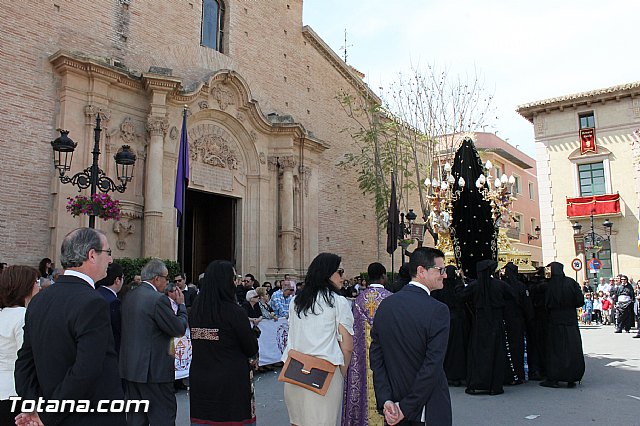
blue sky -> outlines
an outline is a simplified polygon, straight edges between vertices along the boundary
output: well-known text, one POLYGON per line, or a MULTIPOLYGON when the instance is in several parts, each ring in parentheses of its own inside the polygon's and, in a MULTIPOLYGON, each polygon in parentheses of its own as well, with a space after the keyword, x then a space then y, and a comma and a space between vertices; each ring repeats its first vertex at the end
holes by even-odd
POLYGON ((484 81, 484 88, 495 95, 494 104, 497 118, 490 122, 499 136, 535 158, 533 126, 515 112, 517 105, 533 101, 632 82, 640 80, 640 56, 636 50, 640 39, 637 20, 640 15, 640 0, 605 1, 601 0, 540 0, 533 2, 514 0, 399 0, 395 2, 378 0, 304 0, 303 23, 312 27, 339 56, 343 57, 344 33, 347 29, 348 63, 366 74, 366 81, 376 92, 379 86, 388 87, 399 72, 410 72, 411 67, 433 64, 455 76, 472 76, 478 71, 484 81))

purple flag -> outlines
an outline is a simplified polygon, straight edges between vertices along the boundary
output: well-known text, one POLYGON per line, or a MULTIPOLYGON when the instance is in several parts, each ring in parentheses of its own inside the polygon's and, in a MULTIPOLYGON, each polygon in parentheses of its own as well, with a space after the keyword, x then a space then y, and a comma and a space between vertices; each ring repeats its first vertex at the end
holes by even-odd
POLYGON ((189 177, 189 154, 188 139, 186 125, 186 119, 187 111, 185 107, 183 114, 183 118, 180 142, 175 191, 174 206, 177 210, 177 226, 180 227, 181 225, 182 214, 184 213, 184 208, 186 193, 186 189, 188 185, 189 177))

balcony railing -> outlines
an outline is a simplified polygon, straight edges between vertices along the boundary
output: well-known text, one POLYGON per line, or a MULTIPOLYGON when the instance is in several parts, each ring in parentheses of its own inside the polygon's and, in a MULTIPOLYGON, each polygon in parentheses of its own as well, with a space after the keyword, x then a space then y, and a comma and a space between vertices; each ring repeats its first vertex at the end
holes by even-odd
POLYGON ((608 194, 582 197, 566 198, 567 208, 567 218, 581 218, 588 217, 592 214, 595 216, 608 216, 619 215, 621 214, 620 205, 620 196, 617 194, 608 194))

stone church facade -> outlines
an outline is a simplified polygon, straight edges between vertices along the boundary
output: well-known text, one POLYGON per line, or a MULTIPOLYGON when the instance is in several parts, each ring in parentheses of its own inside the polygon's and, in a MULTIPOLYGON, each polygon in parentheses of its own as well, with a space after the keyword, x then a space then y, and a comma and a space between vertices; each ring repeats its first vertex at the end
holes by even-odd
POLYGON ((54 169, 50 141, 59 136, 57 129, 66 129, 77 144, 71 174, 90 166, 96 116, 100 115, 102 128, 100 167, 113 179, 116 174, 113 156, 122 144, 130 145, 137 155, 134 178, 123 194, 112 194, 123 206, 124 217, 118 222, 97 220, 97 227, 106 232, 116 258, 150 256, 175 260, 178 246, 174 190, 183 111, 186 107, 191 169, 189 191, 202 205, 201 228, 192 230, 191 239, 198 240, 201 263, 191 269, 197 275, 220 240, 230 241, 228 256, 242 273, 254 273, 259 280, 279 278, 286 272, 300 276, 318 252, 329 251, 341 255, 349 276, 365 270, 370 261, 388 258, 377 238, 373 202, 358 191, 355 173, 336 166, 345 153, 356 148, 346 129, 352 125, 336 99, 338 92, 370 93, 358 73, 344 63, 311 28, 302 25, 302 0, 249 1, 229 0, 222 2, 221 43, 217 50, 201 45, 203 0, 101 0, 89 3, 78 0, 50 0, 22 2, 2 0, 1 5, 14 22, 0 29, 4 53, 0 57, 4 101, 0 106, 0 129, 5 167, 0 170, 3 184, 0 188, 0 262, 35 264, 44 256, 57 260, 62 239, 69 230, 87 225, 87 217, 74 218, 64 210, 68 198, 78 194, 77 187, 61 184, 54 169))

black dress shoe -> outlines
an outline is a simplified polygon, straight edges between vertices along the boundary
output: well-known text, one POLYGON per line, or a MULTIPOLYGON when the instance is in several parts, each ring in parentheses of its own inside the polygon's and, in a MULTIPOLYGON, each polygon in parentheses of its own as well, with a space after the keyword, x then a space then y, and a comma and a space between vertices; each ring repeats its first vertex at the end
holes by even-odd
POLYGON ((535 372, 530 372, 528 376, 528 380, 535 381, 539 381, 543 380, 543 376, 538 372, 537 371, 535 372))
POLYGON ((576 387, 576 383, 574 382, 568 382, 567 385, 568 388, 574 388, 576 387))
POLYGON ((640 333, 638 334, 637 334, 631 337, 634 338, 640 338, 640 333))
POLYGON ((502 389, 498 390, 493 390, 489 392, 489 395, 493 396, 503 394, 504 392, 504 390, 502 389))
POLYGON ((557 381, 552 381, 547 380, 540 382, 539 386, 554 388, 559 388, 559 385, 557 381))
POLYGON ((622 333, 622 330, 615 330, 614 333, 622 333))

